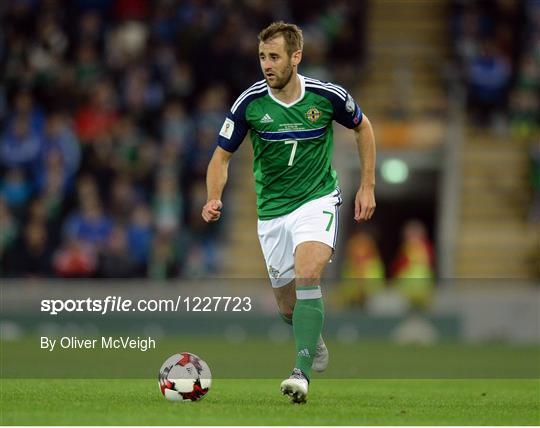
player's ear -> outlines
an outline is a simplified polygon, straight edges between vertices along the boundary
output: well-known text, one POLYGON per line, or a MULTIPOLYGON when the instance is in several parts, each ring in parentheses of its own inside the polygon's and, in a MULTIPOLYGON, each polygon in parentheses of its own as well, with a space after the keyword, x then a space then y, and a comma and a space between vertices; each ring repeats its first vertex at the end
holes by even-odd
POLYGON ((292 64, 296 66, 301 62, 302 56, 302 51, 300 50, 296 50, 298 51, 293 52, 292 57, 292 64))

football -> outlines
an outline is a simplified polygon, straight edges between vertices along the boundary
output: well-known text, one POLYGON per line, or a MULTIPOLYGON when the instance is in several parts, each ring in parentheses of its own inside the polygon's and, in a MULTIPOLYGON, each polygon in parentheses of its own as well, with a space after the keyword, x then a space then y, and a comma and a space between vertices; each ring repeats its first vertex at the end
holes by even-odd
POLYGON ((161 392, 166 399, 172 401, 197 401, 203 398, 209 391, 211 384, 211 372, 209 367, 206 362, 197 356, 187 352, 177 354, 173 355, 166 360, 161 367, 159 373, 159 387, 161 392))

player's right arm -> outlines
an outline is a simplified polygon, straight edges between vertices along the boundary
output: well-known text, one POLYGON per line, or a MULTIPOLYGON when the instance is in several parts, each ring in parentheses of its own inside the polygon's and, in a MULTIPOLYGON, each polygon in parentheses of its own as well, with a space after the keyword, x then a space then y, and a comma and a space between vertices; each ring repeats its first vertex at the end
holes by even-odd
POLYGON ((202 210, 202 217, 207 222, 211 222, 219 220, 221 213, 222 204, 221 197, 228 178, 228 168, 229 162, 232 156, 232 153, 225 150, 218 146, 215 150, 207 170, 206 185, 207 183, 207 201, 202 210))
POLYGON ((218 136, 217 145, 207 170, 206 182, 207 186, 207 201, 202 210, 202 217, 207 222, 213 222, 219 220, 221 213, 222 204, 221 197, 228 178, 228 167, 230 159, 245 138, 249 127, 245 119, 245 108, 241 101, 246 98, 243 93, 232 107, 223 124, 218 136))

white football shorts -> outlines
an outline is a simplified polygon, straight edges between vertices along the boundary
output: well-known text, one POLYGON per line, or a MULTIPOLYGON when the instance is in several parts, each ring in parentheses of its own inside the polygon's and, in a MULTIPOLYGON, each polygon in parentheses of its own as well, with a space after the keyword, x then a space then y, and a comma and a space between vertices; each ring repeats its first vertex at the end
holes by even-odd
POLYGON ((284 286, 293 280, 295 276, 294 269, 294 256, 296 248, 299 244, 309 241, 316 241, 324 243, 334 249, 337 241, 339 215, 338 211, 342 201, 339 187, 330 194, 308 202, 299 207, 289 214, 268 220, 258 220, 258 234, 272 287, 277 288, 284 286))

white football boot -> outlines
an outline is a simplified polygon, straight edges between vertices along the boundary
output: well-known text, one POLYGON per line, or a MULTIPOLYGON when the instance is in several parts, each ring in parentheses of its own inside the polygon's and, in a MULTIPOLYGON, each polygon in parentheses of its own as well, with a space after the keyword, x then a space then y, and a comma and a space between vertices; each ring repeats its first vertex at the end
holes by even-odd
POLYGON ((291 396, 291 402, 301 404, 306 403, 307 399, 308 388, 309 382, 300 369, 295 368, 292 373, 290 377, 282 382, 280 387, 282 394, 291 396))
POLYGON ((316 346, 316 350, 312 365, 312 369, 317 372, 323 372, 327 368, 329 361, 329 352, 321 335, 316 346))

